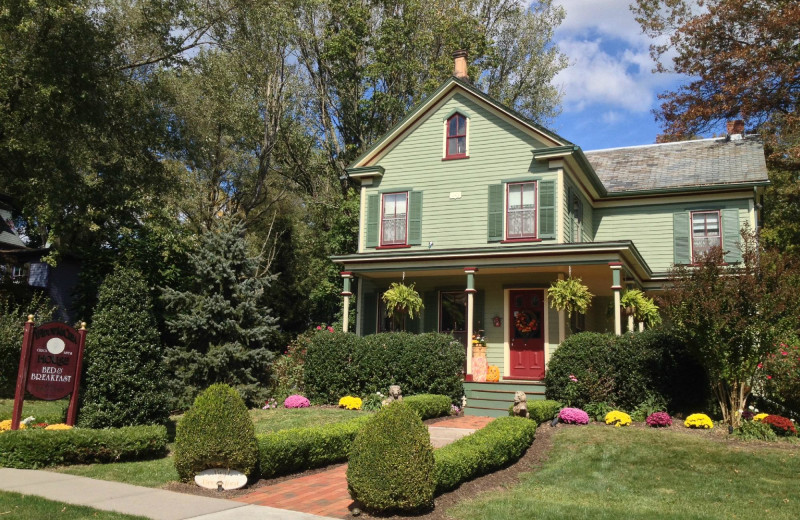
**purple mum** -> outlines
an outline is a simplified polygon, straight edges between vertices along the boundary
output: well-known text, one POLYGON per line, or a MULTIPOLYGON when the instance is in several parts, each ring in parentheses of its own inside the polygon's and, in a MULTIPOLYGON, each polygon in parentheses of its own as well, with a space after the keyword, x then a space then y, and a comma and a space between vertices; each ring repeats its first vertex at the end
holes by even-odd
POLYGON ((284 404, 284 408, 302 408, 309 407, 310 403, 308 399, 300 395, 296 394, 290 396, 285 399, 284 404))
POLYGON ((668 413, 664 412, 655 412, 646 418, 646 422, 649 426, 653 427, 657 427, 672 426, 672 420, 668 413))
POLYGON ((570 424, 588 424, 589 420, 588 414, 584 411, 580 409, 576 408, 563 408, 559 413, 559 421, 570 424))

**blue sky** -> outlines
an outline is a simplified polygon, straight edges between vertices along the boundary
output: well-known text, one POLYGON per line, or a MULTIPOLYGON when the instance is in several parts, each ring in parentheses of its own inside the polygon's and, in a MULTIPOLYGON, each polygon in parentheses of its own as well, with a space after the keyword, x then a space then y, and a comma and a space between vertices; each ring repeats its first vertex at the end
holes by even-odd
POLYGON ((642 33, 629 8, 630 0, 554 0, 566 9, 566 18, 555 34, 555 42, 569 58, 570 66, 556 77, 555 82, 563 90, 562 111, 551 126, 552 130, 587 150, 654 143, 660 129, 651 111, 659 106, 658 94, 675 87, 685 81, 684 77, 672 74, 656 74, 651 72, 654 67, 648 47, 652 40, 642 33))

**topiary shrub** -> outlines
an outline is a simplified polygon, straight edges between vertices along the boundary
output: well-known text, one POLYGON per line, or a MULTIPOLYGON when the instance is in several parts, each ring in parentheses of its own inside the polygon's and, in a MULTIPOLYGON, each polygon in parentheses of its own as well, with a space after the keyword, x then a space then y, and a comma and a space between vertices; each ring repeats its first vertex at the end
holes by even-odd
MULTIPOLYGON (((555 418, 562 407, 562 403, 551 400, 534 400, 532 401, 528 401, 527 406, 529 414, 529 418, 534 421, 537 425, 546 422, 550 421, 555 418)), ((508 409, 509 416, 514 416, 513 409, 514 405, 510 405, 508 409)))
POLYGON ((152 424, 165 424, 169 416, 169 395, 166 389, 160 341, 148 288, 142 276, 134 270, 118 267, 100 286, 98 302, 86 340, 84 388, 81 395, 82 402, 77 425, 87 428, 100 428, 152 424))
POLYGON ((383 408, 360 430, 353 443, 347 471, 348 489, 352 498, 362 504, 365 509, 375 512, 419 510, 432 507, 435 488, 434 475, 435 462, 428 431, 417 414, 407 404, 396 402, 383 408))
POLYGON ((206 469, 217 468, 237 470, 249 476, 253 475, 257 467, 258 457, 258 448, 254 431, 254 426, 243 400, 236 390, 225 384, 216 384, 211 386, 197 397, 193 405, 178 423, 176 432, 174 460, 175 466, 182 481, 192 480, 196 474, 206 469))
POLYGON ((403 402, 414 410, 420 417, 423 420, 449 415, 452 406, 451 399, 447 396, 442 395, 420 394, 403 398, 403 402))

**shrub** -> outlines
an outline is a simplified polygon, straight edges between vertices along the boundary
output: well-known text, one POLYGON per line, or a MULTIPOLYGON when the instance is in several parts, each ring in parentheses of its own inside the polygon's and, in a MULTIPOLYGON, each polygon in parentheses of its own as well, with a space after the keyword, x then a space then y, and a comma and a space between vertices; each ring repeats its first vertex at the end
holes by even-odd
POLYGON ((594 402, 588 404, 584 406, 585 410, 590 417, 596 421, 602 421, 609 412, 613 410, 613 408, 605 402, 594 402))
POLYGON ((377 411, 382 407, 382 403, 384 399, 384 395, 380 392, 376 392, 368 395, 363 399, 362 404, 362 410, 367 411, 377 411))
POLYGON ((485 427, 442 448, 435 450, 434 455, 436 463, 435 470, 436 490, 437 494, 457 488, 462 483, 501 468, 519 459, 534 440, 537 424, 519 417, 503 417, 494 420, 485 427))
POLYGON ((777 439, 776 434, 770 426, 761 422, 755 421, 743 421, 740 427, 735 430, 734 434, 743 439, 748 440, 773 441, 777 439))
POLYGON ((95 430, 79 428, 55 431, 40 428, 5 432, 0 435, 0 466, 33 469, 50 466, 103 463, 138 460, 163 456, 166 452, 167 438, 166 427, 150 425, 95 430))
POLYGON ((271 367, 271 372, 269 395, 280 401, 292 394, 305 391, 304 369, 306 350, 310 338, 310 334, 300 334, 288 345, 284 354, 276 357, 271 367))
POLYGON ((761 373, 763 377, 763 389, 765 397, 797 415, 800 415, 800 339, 792 337, 792 340, 785 343, 779 343, 775 352, 770 353, 763 362, 761 373))
POLYGON ((258 449, 254 432, 254 426, 244 402, 236 390, 225 384, 216 384, 211 386, 198 396, 194 403, 177 425, 174 459, 176 469, 182 481, 189 481, 198 473, 206 469, 215 468, 225 468, 239 471, 249 476, 254 474, 258 460, 258 449))
POLYGON ((285 399, 283 404, 285 408, 302 408, 309 407, 310 403, 308 399, 300 395, 295 394, 289 396, 285 399))
POLYGON ((666 403, 670 409, 683 410, 705 405, 709 394, 708 384, 703 371, 689 355, 685 344, 660 329, 650 329, 645 331, 618 336, 588 332, 573 334, 564 341, 551 357, 545 379, 547 398, 567 402, 572 406, 586 407, 587 404, 604 402, 623 409, 633 409, 650 398, 655 398, 666 403))
POLYGON ((338 406, 350 410, 357 410, 361 409, 362 404, 362 400, 360 398, 351 396, 347 396, 341 398, 338 403, 338 406))
POLYGON ((713 428, 713 422, 706 414, 693 414, 687 417, 684 423, 685 426, 691 428, 700 428, 709 429, 713 428))
POLYGON ((94 428, 127 426, 143 424, 165 424, 169 416, 169 396, 164 383, 166 379, 162 361, 162 350, 149 290, 142 276, 134 270, 118 267, 100 285, 98 303, 93 315, 92 326, 87 336, 85 356, 85 389, 81 395, 82 403, 77 423, 82 427, 94 428))
POLYGON ((563 408, 559 413, 558 417, 560 421, 569 424, 588 424, 589 420, 588 414, 584 411, 580 409, 574 408, 563 408))
POLYGON ((665 401, 659 397, 651 395, 636 407, 632 413, 631 416, 633 420, 639 422, 644 421, 647 417, 656 412, 667 409, 665 401))
POLYGON ((362 504, 366 510, 381 512, 394 510, 413 511, 431 507, 433 503, 435 484, 433 475, 435 466, 434 455, 427 429, 418 416, 409 406, 401 402, 396 402, 382 409, 363 426, 353 442, 347 471, 348 489, 352 498, 362 504))
POLYGON ((656 412, 649 415, 646 419, 646 424, 652 427, 663 427, 672 425, 672 420, 668 413, 664 412, 656 412))
POLYGON ((789 419, 785 417, 774 415, 769 415, 762 420, 762 423, 769 425, 776 434, 783 436, 797 435, 797 431, 793 422, 789 419))
POLYGON ((462 374, 464 351, 463 346, 449 335, 432 333, 420 334, 396 333, 384 333, 361 337, 348 333, 332 333, 320 331, 314 335, 307 347, 305 367, 306 394, 313 402, 337 403, 340 397, 347 395, 362 396, 385 390, 389 384, 399 384, 407 396, 425 393, 447 395, 455 403, 463 395, 462 374))
POLYGON ((627 413, 620 411, 615 410, 608 413, 605 417, 605 423, 609 425, 613 424, 617 427, 630 425, 632 422, 631 417, 627 413))
POLYGON ((15 304, 8 297, 0 297, 0 398, 10 398, 14 397, 23 337, 23 326, 29 314, 34 314, 37 324, 52 320, 53 308, 48 299, 35 293, 29 303, 15 304))
MULTIPOLYGON (((550 421, 556 416, 562 407, 561 403, 551 400, 534 400, 527 403, 529 415, 529 418, 534 421, 537 425, 546 422, 550 421)), ((509 416, 513 416, 513 404, 509 408, 509 416)))
POLYGON ((402 401, 419 415, 422 420, 450 415, 452 403, 449 397, 442 395, 420 394, 406 397, 402 401))

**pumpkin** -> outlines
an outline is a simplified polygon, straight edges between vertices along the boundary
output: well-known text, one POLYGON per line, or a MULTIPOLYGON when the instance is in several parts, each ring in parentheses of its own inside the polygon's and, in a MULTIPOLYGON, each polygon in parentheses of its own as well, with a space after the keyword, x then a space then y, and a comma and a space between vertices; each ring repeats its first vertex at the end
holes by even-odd
POLYGON ((486 379, 487 382, 498 382, 500 377, 499 370, 497 366, 492 365, 488 367, 486 379))

